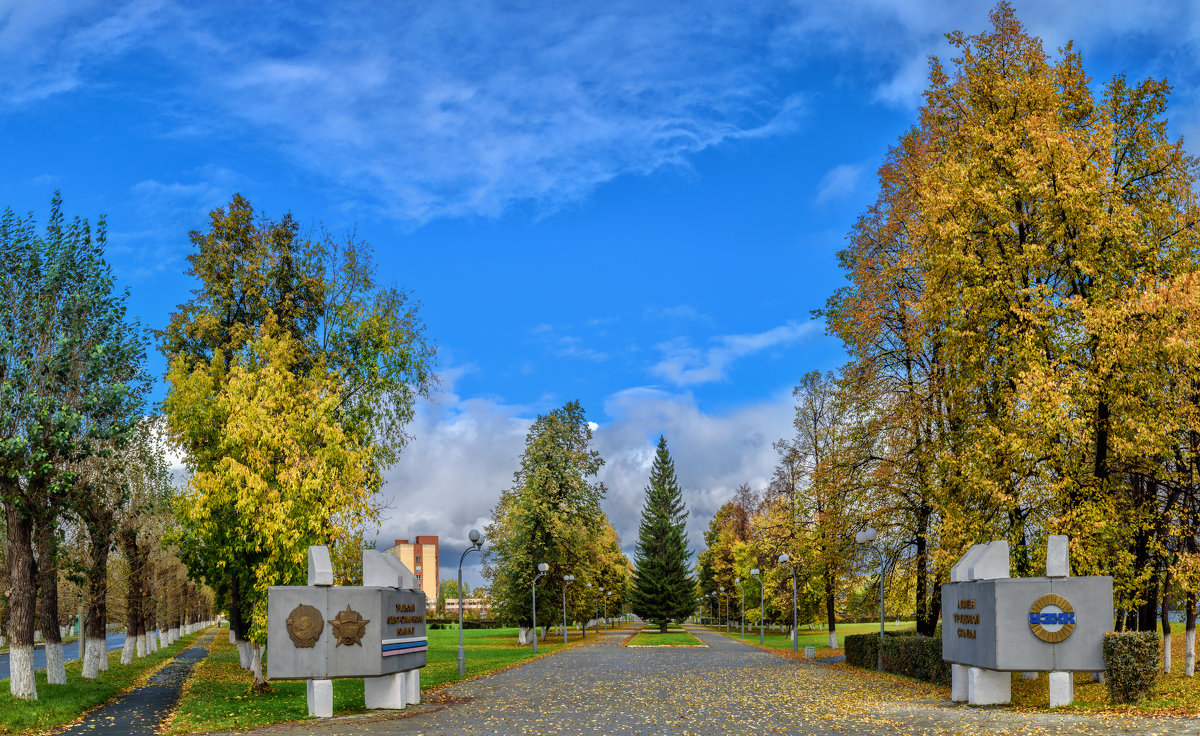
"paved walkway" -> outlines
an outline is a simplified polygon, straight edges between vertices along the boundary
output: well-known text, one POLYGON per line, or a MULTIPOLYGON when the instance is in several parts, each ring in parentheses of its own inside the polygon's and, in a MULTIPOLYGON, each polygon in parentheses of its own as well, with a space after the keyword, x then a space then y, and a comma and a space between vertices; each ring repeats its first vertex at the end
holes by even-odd
POLYGON ((707 649, 623 648, 619 644, 630 631, 603 634, 588 643, 491 676, 445 688, 436 697, 399 717, 334 719, 271 727, 252 732, 258 736, 393 734, 432 736, 454 734, 599 734, 626 735, 687 734, 922 734, 1122 734, 1200 734, 1200 720, 1148 720, 1077 717, 1057 714, 1023 714, 1000 708, 977 708, 949 703, 938 694, 923 694, 854 669, 787 659, 694 627, 690 629, 711 647, 707 649))
POLYGON ((129 692, 115 700, 92 711, 81 721, 58 733, 71 735, 88 734, 94 736, 154 736, 162 720, 178 700, 183 685, 194 667, 206 657, 214 632, 210 631, 171 660, 150 678, 149 684, 129 692))

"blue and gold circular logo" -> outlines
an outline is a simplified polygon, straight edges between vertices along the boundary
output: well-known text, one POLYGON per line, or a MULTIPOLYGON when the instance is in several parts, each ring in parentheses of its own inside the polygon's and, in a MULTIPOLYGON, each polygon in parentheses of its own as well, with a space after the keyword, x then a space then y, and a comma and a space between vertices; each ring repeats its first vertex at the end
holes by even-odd
POLYGON ((1059 595, 1049 594, 1040 597, 1032 603, 1029 613, 1029 624, 1034 636, 1047 643, 1058 643, 1069 637, 1075 628, 1075 612, 1069 601, 1059 595))

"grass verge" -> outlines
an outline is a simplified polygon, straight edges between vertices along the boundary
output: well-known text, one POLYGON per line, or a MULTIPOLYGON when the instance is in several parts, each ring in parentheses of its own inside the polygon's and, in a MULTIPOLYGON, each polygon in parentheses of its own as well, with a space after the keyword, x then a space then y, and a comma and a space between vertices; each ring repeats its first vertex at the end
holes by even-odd
POLYGON ((81 663, 77 660, 66 663, 67 685, 49 685, 43 669, 35 674, 38 700, 31 701, 14 698, 9 694, 9 682, 7 678, 0 680, 0 734, 28 734, 39 733, 74 722, 87 712, 137 685, 151 672, 156 670, 196 640, 201 634, 197 633, 184 637, 175 643, 126 666, 120 664, 120 649, 109 652, 109 672, 102 672, 96 680, 81 678, 81 663))
MULTIPOLYGON (((224 637, 217 636, 211 647, 209 657, 196 668, 175 712, 161 732, 168 735, 186 734, 211 731, 235 731, 277 723, 307 719, 306 685, 304 681, 272 681, 270 692, 257 693, 250 690, 250 675, 239 668, 236 648, 224 637)), ((421 673, 422 694, 452 682, 492 673, 534 658, 530 645, 517 645, 517 628, 500 629, 468 629, 463 632, 466 663, 466 678, 459 678, 457 668, 458 633, 456 629, 430 630, 427 664, 421 673)), ((359 679, 333 680, 334 716, 342 716, 366 713, 363 681, 359 679)), ((550 634, 538 644, 538 657, 564 649, 561 635, 550 634)), ((569 631, 567 647, 584 642, 579 631, 569 631)))
MULTIPOLYGON (((1168 675, 1161 672, 1161 638, 1160 643, 1160 669, 1158 682, 1153 695, 1136 704, 1118 705, 1109 701, 1108 693, 1104 684, 1091 682, 1091 673, 1074 673, 1074 701, 1072 705, 1054 709, 1054 711, 1080 714, 1101 713, 1108 715, 1141 716, 1181 716, 1194 718, 1200 710, 1200 677, 1184 677, 1184 634, 1181 626, 1177 626, 1172 637, 1172 673, 1168 675)), ((1048 676, 1040 672, 1037 679, 1026 680, 1018 673, 1014 673, 1012 681, 1012 707, 1019 710, 1048 711, 1048 676)))
POLYGON ((638 632, 624 646, 641 647, 675 646, 684 647, 706 647, 701 641, 691 634, 681 629, 673 630, 669 629, 667 633, 660 633, 656 627, 650 627, 638 632))

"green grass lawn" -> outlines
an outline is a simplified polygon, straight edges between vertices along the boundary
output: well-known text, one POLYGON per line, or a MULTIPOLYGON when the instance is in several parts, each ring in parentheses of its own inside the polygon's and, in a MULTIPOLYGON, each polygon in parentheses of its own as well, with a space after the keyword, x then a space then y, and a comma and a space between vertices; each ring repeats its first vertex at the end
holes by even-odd
MULTIPOLYGON (((848 634, 879 633, 879 622, 868 623, 839 623, 836 630, 839 645, 836 649, 828 647, 828 632, 824 630, 809 630, 803 627, 799 628, 798 646, 801 651, 807 646, 816 646, 816 657, 836 656, 843 654, 844 636, 848 634)), ((766 630, 764 636, 764 648, 783 650, 789 650, 793 647, 790 637, 777 631, 766 630)), ((897 631, 915 628, 915 621, 901 621, 898 626, 893 619, 886 623, 886 631, 897 631)), ((759 633, 757 625, 753 628, 747 623, 744 641, 758 647, 759 633)), ((731 621, 728 634, 730 638, 742 640, 740 626, 731 621)), ((725 634, 725 627, 706 627, 718 633, 725 634)))
POLYGON ((77 660, 66 663, 67 685, 48 685, 44 670, 36 673, 38 700, 30 701, 13 698, 9 693, 9 679, 0 679, 0 734, 23 734, 40 733, 75 721, 85 712, 108 701, 123 691, 140 682, 147 675, 192 643, 201 634, 192 634, 151 655, 138 659, 128 666, 120 665, 120 649, 109 652, 110 671, 101 673, 95 681, 80 677, 81 663, 77 660))
POLYGON ((657 627, 648 627, 635 635, 625 646, 704 646, 702 642, 691 634, 681 629, 669 629, 667 633, 660 633, 657 627))
MULTIPOLYGON (((236 648, 224 637, 217 637, 208 658, 198 666, 174 716, 165 730, 165 734, 184 734, 209 731, 240 730, 274 723, 307 719, 306 685, 304 681, 272 681, 270 691, 265 693, 250 692, 250 674, 239 668, 236 648)), ((517 628, 499 629, 469 629, 464 631, 467 678, 483 675, 533 658, 531 645, 517 645, 517 628)), ((427 665, 421 672, 422 692, 459 680, 457 669, 458 633, 456 629, 429 630, 427 665)), ((334 716, 365 713, 364 688, 362 679, 340 679, 333 682, 334 716)), ((538 656, 563 649, 562 635, 550 634, 538 644, 538 656)), ((582 640, 580 631, 569 631, 569 643, 574 644, 582 640)))

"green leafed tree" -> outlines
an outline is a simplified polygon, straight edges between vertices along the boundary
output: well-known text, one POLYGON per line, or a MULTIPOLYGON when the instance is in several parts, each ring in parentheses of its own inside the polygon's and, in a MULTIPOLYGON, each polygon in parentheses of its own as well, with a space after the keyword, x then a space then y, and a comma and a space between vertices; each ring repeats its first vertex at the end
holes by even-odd
MULTIPOLYGON (((58 522, 65 512, 83 513, 90 505, 93 489, 78 482, 77 466, 109 448, 123 443, 142 412, 147 384, 144 368, 144 334, 126 315, 125 294, 118 292, 105 257, 106 228, 102 218, 94 231, 85 219, 63 217, 61 196, 55 194, 44 231, 31 217, 19 218, 9 209, 0 214, 0 504, 4 506, 11 671, 9 689, 14 698, 37 699, 32 660, 34 629, 39 626, 46 635, 50 683, 65 683, 58 629, 57 588, 58 522), (40 623, 36 617, 39 584, 42 589, 40 623)), ((105 622, 102 585, 91 590, 87 637, 102 636, 105 622)), ((105 579, 107 543, 99 543, 102 554, 94 555, 92 578, 105 579)), ((84 513, 84 520, 94 545, 100 536, 84 513)))
POLYGON ((660 436, 642 514, 636 551, 634 580, 631 593, 632 611, 638 616, 659 625, 661 632, 666 633, 668 622, 685 618, 695 610, 695 584, 689 572, 690 552, 687 547, 685 524, 687 514, 665 438, 660 436))
POLYGON ((484 536, 492 542, 485 554, 484 575, 492 581, 493 611, 497 618, 520 625, 520 642, 525 644, 533 622, 532 589, 538 563, 546 562, 550 568, 538 583, 537 618, 540 625, 549 625, 561 620, 561 591, 564 574, 574 574, 578 580, 590 579, 603 550, 605 519, 599 505, 606 489, 595 477, 604 461, 590 446, 592 432, 580 403, 573 401, 535 420, 528 432, 520 469, 514 474, 514 485, 503 493, 484 536))

